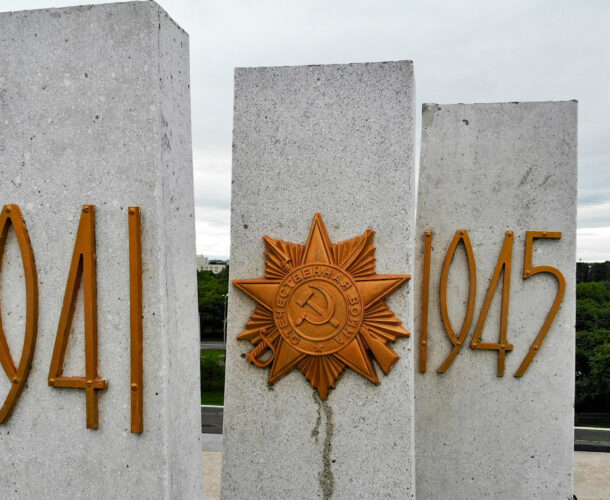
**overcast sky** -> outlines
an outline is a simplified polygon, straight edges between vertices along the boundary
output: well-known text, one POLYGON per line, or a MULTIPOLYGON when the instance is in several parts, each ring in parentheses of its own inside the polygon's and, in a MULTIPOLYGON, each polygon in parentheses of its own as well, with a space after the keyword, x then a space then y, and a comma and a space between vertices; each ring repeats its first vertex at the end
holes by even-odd
MULTIPOLYGON (((366 62, 410 59, 414 61, 418 111, 423 102, 442 103, 560 100, 578 99, 579 103, 579 179, 578 258, 585 261, 610 260, 610 5, 609 0, 585 1, 483 0, 479 1, 287 0, 229 1, 159 0, 159 4, 190 34, 193 138, 197 237, 197 253, 227 258, 229 250, 231 144, 234 67, 366 62)), ((18 10, 106 2, 59 0, 0 0, 0 11, 18 10)), ((418 115, 418 141, 421 120, 418 115)))

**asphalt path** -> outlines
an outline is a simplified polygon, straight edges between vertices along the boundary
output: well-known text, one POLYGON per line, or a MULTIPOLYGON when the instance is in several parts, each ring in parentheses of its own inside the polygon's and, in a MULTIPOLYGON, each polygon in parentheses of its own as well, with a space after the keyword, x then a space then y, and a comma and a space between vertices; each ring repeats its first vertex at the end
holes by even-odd
POLYGON ((223 406, 213 406, 201 405, 202 434, 222 434, 223 418, 223 406))

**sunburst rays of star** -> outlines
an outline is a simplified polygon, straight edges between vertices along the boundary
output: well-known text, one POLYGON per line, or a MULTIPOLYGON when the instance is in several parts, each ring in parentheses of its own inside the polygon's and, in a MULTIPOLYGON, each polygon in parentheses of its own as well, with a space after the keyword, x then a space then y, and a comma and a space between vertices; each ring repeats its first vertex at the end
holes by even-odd
POLYGON ((247 355, 247 360, 260 367, 271 367, 268 382, 273 384, 296 368, 301 371, 323 399, 327 398, 329 389, 334 388, 338 379, 347 367, 376 384, 380 383, 373 358, 386 375, 399 358, 389 344, 410 334, 383 300, 409 280, 409 275, 376 275, 374 231, 366 230, 364 234, 336 244, 332 243, 320 214, 316 213, 305 246, 264 236, 266 262, 264 278, 234 280, 233 284, 258 303, 244 330, 237 338, 251 341, 254 347, 247 355))

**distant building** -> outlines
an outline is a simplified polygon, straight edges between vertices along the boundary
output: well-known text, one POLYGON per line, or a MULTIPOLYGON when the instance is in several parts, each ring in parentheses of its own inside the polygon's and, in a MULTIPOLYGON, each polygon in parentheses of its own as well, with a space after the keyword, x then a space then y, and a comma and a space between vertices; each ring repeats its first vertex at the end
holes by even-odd
POLYGON ((228 267, 229 261, 217 260, 210 260, 206 257, 198 254, 197 259, 197 271, 211 271, 216 274, 221 272, 228 267))

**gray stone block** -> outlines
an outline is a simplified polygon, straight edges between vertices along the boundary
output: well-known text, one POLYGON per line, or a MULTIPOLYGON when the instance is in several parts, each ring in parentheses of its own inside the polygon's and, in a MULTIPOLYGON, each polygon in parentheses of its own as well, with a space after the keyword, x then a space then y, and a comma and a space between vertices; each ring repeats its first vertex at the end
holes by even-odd
MULTIPOLYGON (((433 231, 430 288, 427 372, 415 374, 417 493, 421 499, 524 498, 571 498, 573 493, 573 431, 575 286, 576 171, 577 106, 575 102, 436 105, 424 105, 417 227, 417 276, 423 276, 424 231, 433 231), (458 229, 468 229, 476 261, 477 289, 473 322, 460 353, 445 373, 435 373, 452 347, 441 322, 439 292, 441 269, 449 243, 458 229), (507 340, 515 348, 507 353, 505 376, 497 376, 497 350, 471 350, 470 343, 505 235, 505 231, 514 231, 507 340), (558 289, 557 280, 549 274, 523 279, 525 235, 528 230, 563 232, 560 240, 535 239, 532 264, 558 267, 567 282, 566 293, 554 323, 523 378, 513 376, 542 325, 558 289)), ((448 313, 456 331, 462 325, 468 294, 468 264, 460 244, 448 276, 448 313)), ((480 339, 484 342, 498 342, 501 280, 480 339)), ((421 280, 416 289, 416 326, 420 329, 421 280)))
MULTIPOLYGON (((264 277, 263 235, 304 244, 315 212, 321 212, 333 242, 342 241, 374 228, 378 274, 410 274, 412 267, 414 220, 414 81, 411 62, 236 69, 235 90, 231 254, 231 279, 264 277)), ((267 385, 268 371, 249 364, 242 358, 250 349, 250 343, 236 340, 256 304, 232 286, 229 297, 223 460, 223 498, 336 498, 411 498, 414 494, 413 428, 412 409, 413 387, 411 339, 402 339, 392 345, 402 358, 378 387, 348 369, 325 401, 321 401, 302 374, 295 370, 272 386, 267 385)), ((387 301, 410 331, 412 324, 412 286, 409 282, 387 301)))
MULTIPOLYGON (((10 420, 0 427, 0 498, 202 498, 198 360, 199 346, 197 316, 190 116, 188 36, 153 2, 125 3, 0 14, 0 185, 0 204, 19 203, 27 224, 37 264, 39 283, 38 339, 28 383, 10 420), (108 380, 109 388, 99 393, 99 430, 85 428, 85 391, 47 387, 47 378, 82 204, 96 205, 99 355, 99 374, 108 380), (142 207, 144 364, 144 432, 140 435, 130 433, 129 271, 127 206, 142 207)), ((11 231, 3 262, 0 300, 5 328, 14 358, 19 357, 23 340, 24 295, 18 250, 11 231)), ((65 375, 84 375, 82 291, 78 300, 65 365, 65 375)), ((6 377, 0 376, 0 394, 3 399, 8 387, 6 377)))

